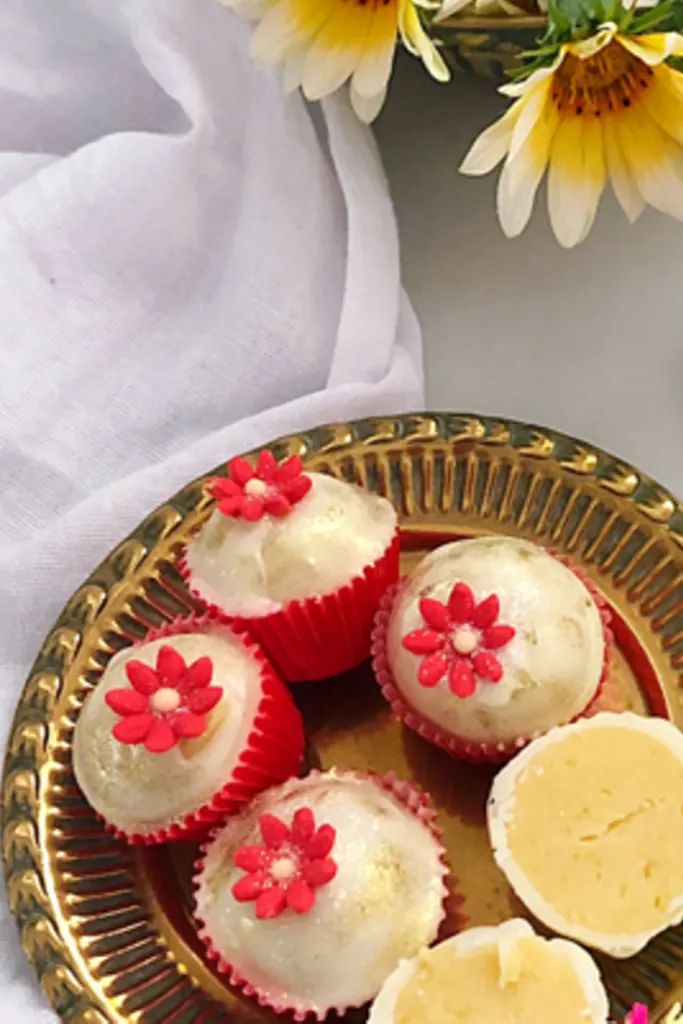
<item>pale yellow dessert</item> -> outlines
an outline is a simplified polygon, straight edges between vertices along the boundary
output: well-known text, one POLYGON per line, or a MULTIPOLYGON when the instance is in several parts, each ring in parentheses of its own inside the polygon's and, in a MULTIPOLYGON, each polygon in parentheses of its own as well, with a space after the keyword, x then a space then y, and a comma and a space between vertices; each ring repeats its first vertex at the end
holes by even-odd
POLYGON ((526 921, 515 919, 498 926, 470 929, 401 964, 386 981, 370 1012, 368 1024, 525 1024, 604 1024, 608 1018, 608 1002, 597 968, 589 954, 573 943, 558 939, 548 940, 536 935, 526 921))
POLYGON ((683 920, 683 734, 669 721, 630 714, 603 713, 591 719, 555 729, 523 751, 498 774, 492 788, 488 810, 489 831, 496 859, 516 892, 535 916, 555 931, 621 958, 637 953, 655 934, 683 920))
POLYGON ((283 517, 265 516, 256 521, 230 517, 217 509, 187 549, 186 560, 192 585, 207 602, 217 605, 231 615, 260 616, 277 612, 289 602, 328 594, 343 586, 382 556, 391 543, 397 524, 396 511, 387 499, 356 486, 324 474, 305 474, 311 482, 310 491, 283 517))

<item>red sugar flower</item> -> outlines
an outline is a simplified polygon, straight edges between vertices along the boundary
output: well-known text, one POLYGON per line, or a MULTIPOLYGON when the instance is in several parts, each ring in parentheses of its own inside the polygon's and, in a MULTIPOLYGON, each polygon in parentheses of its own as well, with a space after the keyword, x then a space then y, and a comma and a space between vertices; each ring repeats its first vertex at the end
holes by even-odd
POLYGON ((337 874, 337 864, 328 856, 334 846, 336 831, 332 826, 325 824, 316 829, 313 812, 305 806, 295 812, 291 827, 275 816, 266 814, 258 818, 263 844, 238 847, 234 856, 235 865, 247 872, 231 889, 235 899, 242 902, 255 900, 255 912, 258 919, 277 918, 287 907, 299 914, 306 914, 315 905, 316 889, 329 883, 337 874))
POLYGON ((115 725, 112 731, 115 738, 125 744, 143 744, 150 753, 164 753, 181 740, 198 738, 205 731, 207 723, 206 714, 215 707, 222 695, 222 687, 210 686, 213 670, 211 658, 204 656, 188 666, 180 653, 166 644, 159 649, 155 669, 137 660, 130 660, 124 668, 132 688, 110 690, 105 696, 106 704, 123 719, 115 725))
POLYGON ((303 474, 301 459, 295 455, 279 465, 269 451, 265 450, 260 453, 255 469, 245 458, 235 457, 227 464, 227 477, 214 477, 207 483, 208 490, 217 501, 219 509, 224 515, 249 521, 258 521, 266 514, 282 518, 307 494, 312 485, 311 478, 303 474))
POLYGON ((494 593, 477 605, 470 586, 461 582, 455 584, 446 605, 432 598, 423 598, 418 607, 427 627, 413 631, 402 638, 403 647, 412 653, 423 656, 418 675, 419 683, 426 687, 435 687, 447 674, 450 690, 459 697, 464 698, 475 693, 478 677, 493 683, 499 682, 503 674, 502 664, 492 652, 501 648, 511 641, 516 632, 513 627, 497 623, 500 610, 498 598, 494 593))

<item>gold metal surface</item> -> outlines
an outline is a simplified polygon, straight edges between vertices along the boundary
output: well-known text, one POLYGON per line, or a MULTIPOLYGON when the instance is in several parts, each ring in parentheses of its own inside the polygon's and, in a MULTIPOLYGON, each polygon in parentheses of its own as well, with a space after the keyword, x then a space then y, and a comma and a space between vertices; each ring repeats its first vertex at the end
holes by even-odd
MULTIPOLYGON (((197 480, 152 513, 93 573, 70 600, 42 647, 21 696, 8 746, 3 783, 3 851, 9 900, 27 954, 52 1005, 68 1024, 265 1024, 274 1016, 229 991, 204 963, 189 916, 189 879, 195 850, 189 846, 138 851, 111 839, 77 792, 71 770, 71 734, 80 705, 112 653, 193 604, 172 564, 182 543, 210 509, 197 480)), ((423 414, 326 426, 273 443, 278 458, 298 451, 308 467, 356 481, 391 498, 402 518, 405 566, 439 542, 461 535, 503 533, 535 539, 569 554, 586 570, 616 612, 618 651, 612 676, 629 707, 668 715, 683 727, 683 507, 664 489, 633 468, 595 448, 552 431, 498 419, 452 414, 423 414)), ((521 910, 493 862, 482 823, 491 770, 461 765, 393 722, 367 668, 330 683, 295 688, 307 722, 311 763, 398 771, 433 792, 453 867, 465 896, 464 910, 474 924, 495 922, 521 910)), ((638 957, 618 963, 600 957, 616 1016, 635 1000, 655 1006, 657 1020, 683 992, 683 927, 660 936, 638 957)), ((357 1012, 346 1018, 355 1024, 365 1018, 357 1012)))

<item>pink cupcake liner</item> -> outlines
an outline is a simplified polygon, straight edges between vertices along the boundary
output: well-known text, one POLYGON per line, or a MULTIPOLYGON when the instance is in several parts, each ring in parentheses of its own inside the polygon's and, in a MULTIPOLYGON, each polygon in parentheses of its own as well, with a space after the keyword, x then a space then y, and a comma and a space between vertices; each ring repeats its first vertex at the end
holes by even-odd
MULTIPOLYGON (((425 739, 443 749, 453 757, 475 764, 500 764, 512 758, 517 752, 542 733, 541 731, 506 742, 489 743, 467 740, 444 730, 411 706, 401 692, 390 667, 386 649, 386 639, 391 610, 404 584, 399 582, 385 592, 375 619, 372 636, 371 654, 374 673, 383 694, 398 719, 425 739)), ((611 614, 605 601, 583 569, 556 551, 549 550, 550 554, 572 571, 587 589, 597 606, 603 627, 604 645, 604 656, 601 676, 594 695, 589 703, 573 720, 594 715, 600 711, 616 709, 619 699, 616 691, 610 690, 608 683, 613 637, 610 627, 611 614)))
MULTIPOLYGON (((247 629, 258 641, 285 678, 292 683, 322 679, 338 675, 359 665, 369 657, 373 620, 381 599, 387 588, 398 580, 400 547, 399 534, 397 529, 391 542, 382 555, 347 584, 328 595, 290 602, 278 612, 266 616, 250 618, 227 616, 235 623, 247 629)), ((178 569, 192 594, 214 611, 225 617, 226 613, 204 599, 199 591, 192 586, 191 573, 184 553, 178 564, 178 569)))
MULTIPOLYGON (((429 795, 411 783, 397 778, 393 771, 381 776, 375 773, 350 770, 337 773, 337 777, 352 777, 370 782, 392 795, 425 826, 438 844, 441 873, 443 912, 439 927, 439 934, 434 941, 441 937, 444 926, 457 920, 458 931, 467 925, 461 910, 463 898, 459 893, 457 880, 450 874, 447 854, 442 842, 442 832, 437 823, 437 815, 429 795)), ((226 976, 230 985, 278 1014, 290 1014, 294 1020, 301 1022, 312 1018, 322 1022, 331 1012, 340 1015, 367 1004, 356 1003, 325 1007, 297 1008, 284 1002, 275 1002, 257 986, 253 984, 225 959, 215 946, 195 903, 194 918, 198 928, 198 934, 205 946, 206 956, 217 974, 226 976)), ((196 892, 201 888, 201 877, 204 869, 206 856, 213 840, 221 829, 217 829, 202 846, 199 858, 196 862, 193 883, 196 892)), ((306 775, 307 779, 319 778, 323 773, 315 770, 306 775)))
POLYGON ((152 845, 168 842, 204 839, 209 832, 262 790, 281 782, 298 773, 303 759, 304 741, 303 721, 286 686, 276 673, 256 643, 243 628, 211 612, 178 618, 150 631, 143 639, 133 644, 131 649, 161 638, 197 632, 219 624, 237 636, 261 668, 262 695, 255 712, 252 728, 228 779, 209 801, 178 821, 146 834, 128 833, 103 819, 106 831, 132 845, 152 845))

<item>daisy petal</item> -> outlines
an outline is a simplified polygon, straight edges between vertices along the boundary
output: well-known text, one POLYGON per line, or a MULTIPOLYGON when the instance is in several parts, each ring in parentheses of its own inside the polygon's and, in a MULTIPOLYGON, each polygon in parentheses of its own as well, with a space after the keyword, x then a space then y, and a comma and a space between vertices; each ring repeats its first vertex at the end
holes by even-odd
POLYGON ((176 739, 194 739, 202 735, 206 727, 206 720, 202 714, 188 713, 177 713, 170 721, 171 728, 176 739))
POLYGON ((473 657, 472 662, 475 672, 482 678, 494 682, 499 682, 503 675, 502 665, 494 655, 487 652, 480 652, 473 657))
POLYGON ((114 736, 119 742, 127 744, 135 744, 140 743, 145 740, 154 722, 154 716, 148 713, 127 717, 116 724, 112 731, 114 736))
POLYGON ((283 485, 290 482, 298 477, 302 471, 302 461, 299 455, 294 455, 289 458, 278 467, 275 476, 275 482, 279 485, 283 485))
POLYGON ((266 513, 275 517, 279 518, 288 514, 292 507, 288 499, 282 493, 272 493, 264 496, 264 506, 266 513))
POLYGON ((446 673, 448 666, 448 659, 441 653, 436 653, 425 658, 421 663, 418 673, 418 680, 421 685, 430 688, 436 686, 446 673))
POLYGON ((238 848, 234 856, 234 864, 241 869, 250 872, 257 872, 266 867, 269 861, 269 857, 266 850, 261 845, 251 845, 238 848))
POLYGON ((315 820, 311 809, 307 807, 297 809, 293 818, 290 834, 290 838, 295 844, 300 845, 304 843, 311 838, 315 830, 315 820))
POLYGON ((473 144, 460 165, 460 172, 466 175, 475 176, 488 174, 506 155, 510 146, 514 129, 523 106, 519 102, 512 105, 501 118, 491 125, 480 134, 473 144))
POLYGON ((465 698, 470 696, 475 692, 476 686, 476 681, 469 660, 462 658, 454 662, 449 671, 449 686, 452 692, 457 696, 461 698, 465 698))
POLYGON ((402 646, 412 653, 420 655, 433 653, 443 648, 445 642, 445 638, 443 634, 429 629, 424 628, 413 631, 402 638, 402 646))
POLYGON ((285 910, 287 903, 286 891, 280 886, 275 885, 261 893, 256 900, 255 909, 256 917, 260 920, 266 920, 276 918, 285 910))
POLYGON ((324 824, 318 828, 314 835, 310 838, 305 847, 305 853, 311 860, 322 859, 326 857, 332 851, 336 837, 336 830, 328 824, 324 824))
POLYGON ((439 601, 431 598, 422 598, 419 603, 419 610, 424 620, 431 629, 441 632, 445 632, 450 628, 451 622, 448 608, 439 601))
POLYGON ((387 94, 387 88, 383 89, 372 97, 366 97, 358 93, 355 89, 352 82, 350 96, 353 109, 359 119, 366 124, 371 124, 379 114, 384 104, 387 94))
POLYGON ((259 825, 262 837, 265 844, 269 849, 277 849, 289 836, 289 830, 285 823, 273 815, 265 814, 259 818, 259 825))
POLYGON ((148 710, 148 698, 144 695, 133 689, 118 689, 109 691, 105 695, 105 701, 109 708, 117 714, 123 716, 142 714, 148 710))
POLYGON ((231 479, 237 484, 242 487, 254 477, 255 473, 254 469, 248 461, 242 457, 236 456, 228 463, 228 473, 231 479))
POLYGON ((262 499, 255 497, 248 497, 243 502, 241 512, 243 518, 249 522, 254 522, 259 520, 263 517, 265 509, 265 505, 262 499))
POLYGON ((482 639, 484 647, 489 650, 496 650, 506 645, 513 639, 516 634, 514 627, 500 624, 488 627, 484 630, 482 639))
POLYGON ((156 719, 155 718, 144 741, 146 749, 151 753, 164 753, 171 749, 176 743, 176 737, 169 723, 164 720, 156 719))
POLYGON ((475 601, 473 593, 470 587, 462 581, 455 584, 451 592, 448 603, 448 610, 451 621, 457 624, 464 624, 470 622, 474 613, 475 605, 475 601))
POLYGON ((149 696, 156 692, 160 686, 156 671, 151 667, 137 660, 132 660, 126 663, 125 668, 126 675, 133 688, 140 693, 149 696))
POLYGON ((606 119, 603 126, 607 172, 616 198, 630 223, 634 223, 642 213, 646 205, 633 176, 623 156, 614 124, 611 119, 606 119))
POLYGON ((208 687, 213 675, 213 664, 210 656, 201 656, 187 668, 183 683, 193 690, 208 687))
POLYGON ((277 463, 274 457, 270 451, 266 449, 260 453, 257 464, 257 471, 259 478, 265 482, 271 482, 274 478, 277 467, 277 463))
POLYGON ((219 499, 223 499, 241 496, 242 492, 241 488, 232 480, 225 477, 216 477, 209 481, 207 486, 214 498, 219 499))
POLYGON ((661 64, 672 56, 678 56, 683 55, 683 36, 676 32, 669 32, 665 33, 653 33, 635 36, 619 36, 619 43, 635 57, 649 66, 653 67, 661 64))
POLYGON ((245 500, 242 494, 238 496, 233 496, 223 499, 218 502, 218 510, 224 515, 235 518, 240 517, 245 500))
POLYGON ((262 871, 257 871, 238 880, 232 888, 232 893, 235 899, 240 902, 250 901, 256 899, 264 890, 268 877, 266 872, 262 871))
POLYGON ((192 712, 203 715, 212 710, 219 702, 223 694, 222 687, 204 687, 194 690, 187 699, 187 707, 192 712))
POLYGON ((176 688, 186 672, 186 667, 183 657, 176 649, 169 645, 164 645, 159 650, 157 656, 156 665, 157 673, 165 686, 176 688))
POLYGON ((472 625, 479 629, 484 629, 492 625, 497 619, 500 613, 500 605, 498 596, 493 594, 478 604, 473 613, 471 621, 472 625))
POLYGON ((302 879, 295 879, 287 886, 287 906, 299 914, 305 914, 312 908, 315 902, 315 891, 302 879))
POLYGON ((313 860, 303 866, 302 870, 302 874, 306 882, 313 887, 319 887, 324 885, 331 881, 337 874, 337 866, 334 860, 330 858, 326 858, 321 860, 313 860))
POLYGON ((297 504, 310 490, 313 482, 309 476, 303 474, 290 481, 284 483, 281 487, 282 494, 289 500, 291 504, 297 504))

